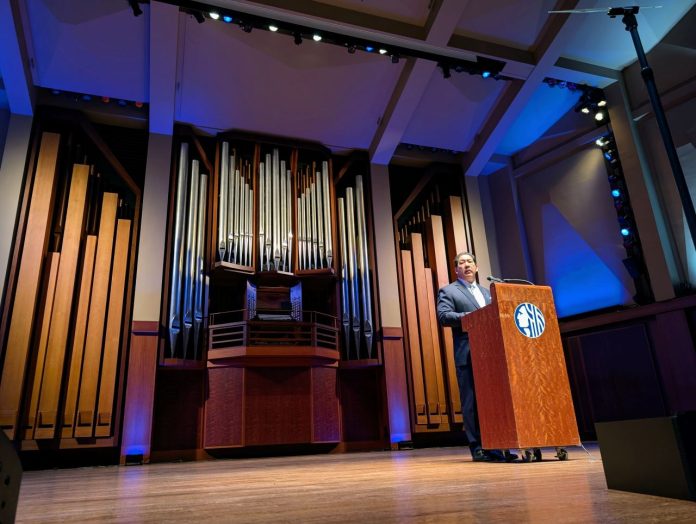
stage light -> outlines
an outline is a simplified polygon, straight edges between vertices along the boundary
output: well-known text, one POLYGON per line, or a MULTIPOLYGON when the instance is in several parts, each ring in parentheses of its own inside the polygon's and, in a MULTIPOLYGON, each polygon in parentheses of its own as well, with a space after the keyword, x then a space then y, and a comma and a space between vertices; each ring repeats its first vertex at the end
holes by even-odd
POLYGON ((223 16, 223 21, 226 23, 232 23, 233 21, 233 17, 228 15, 224 15, 226 16, 223 16))
POLYGON ((604 156, 606 160, 612 162, 610 161, 614 160, 614 154, 615 154, 613 150, 608 150, 604 152, 604 156))
POLYGON ((143 14, 143 12, 139 5, 137 0, 129 0, 128 2, 133 12, 133 15, 137 17, 143 14))
POLYGON ((598 101, 597 104, 598 107, 605 107, 607 104, 606 100, 602 99, 598 101))
POLYGON ((375 47, 367 45, 369 46, 365 46, 365 50, 366 52, 370 52, 370 53, 374 51, 374 48, 375 47))
POLYGON ((278 26, 272 24, 268 26, 269 31, 273 32, 277 32, 279 28, 278 27, 278 26))
POLYGON ((312 37, 315 42, 320 42, 322 40, 322 36, 320 34, 316 33, 312 35, 312 37))
POLYGON ((127 106, 128 102, 126 101, 127 100, 121 99, 118 101, 118 105, 122 107, 123 107, 127 106))
POLYGON ((628 237, 631 233, 631 231, 627 228, 622 228, 620 231, 621 235, 624 237, 628 237))
POLYGON ((214 11, 210 12, 209 13, 209 17, 214 20, 218 20, 220 18, 220 14, 214 11))
POLYGON ((110 102, 110 98, 106 96, 103 96, 102 98, 102 102, 108 104, 110 102))
POLYGON ((621 194, 620 190, 617 189, 613 189, 611 192, 611 193, 614 198, 618 198, 622 195, 621 194))
POLYGON ((354 44, 352 44, 347 47, 348 54, 353 54, 356 52, 357 46, 354 44))
POLYGON ((397 64, 399 61, 399 55, 394 53, 394 54, 391 55, 391 61, 393 64, 397 64))
POLYGON ((82 100, 85 101, 91 101, 92 99, 92 97, 91 96, 87 94, 83 94, 82 96, 82 100))
POLYGON ((188 11, 200 25, 201 24, 205 22, 205 17, 204 17, 202 12, 195 10, 188 11))
POLYGON ((242 27, 243 31, 246 33, 251 33, 253 29, 253 26, 249 23, 244 23, 242 27))
POLYGON ((599 121, 603 121, 605 117, 605 113, 604 112, 600 110, 601 111, 597 111, 594 116, 595 120, 599 122, 599 121))
POLYGON ((387 50, 382 48, 380 49, 379 50, 379 54, 383 55, 387 53, 387 50))
POLYGON ((590 112, 590 111, 589 107, 585 106, 581 108, 580 111, 585 114, 589 114, 590 112))
POLYGON ((483 71, 482 73, 482 77, 485 78, 487 78, 491 76, 491 72, 489 71, 483 71))
POLYGON ((61 91, 56 89, 52 89, 54 90, 51 90, 51 92, 53 95, 57 95, 61 94, 61 91))
POLYGON ((299 32, 295 32, 294 35, 294 41, 295 45, 299 45, 302 44, 302 37, 300 33, 299 32))
POLYGON ((599 137, 595 142, 597 146, 602 147, 603 147, 609 143, 605 137, 599 137))

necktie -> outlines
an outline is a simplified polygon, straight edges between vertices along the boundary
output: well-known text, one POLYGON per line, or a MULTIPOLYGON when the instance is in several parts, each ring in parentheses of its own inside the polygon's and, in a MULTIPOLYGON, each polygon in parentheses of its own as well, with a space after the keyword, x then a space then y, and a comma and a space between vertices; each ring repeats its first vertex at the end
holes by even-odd
POLYGON ((469 285, 469 289, 472 294, 480 307, 484 307, 486 305, 484 296, 483 295, 479 288, 474 284, 469 285))

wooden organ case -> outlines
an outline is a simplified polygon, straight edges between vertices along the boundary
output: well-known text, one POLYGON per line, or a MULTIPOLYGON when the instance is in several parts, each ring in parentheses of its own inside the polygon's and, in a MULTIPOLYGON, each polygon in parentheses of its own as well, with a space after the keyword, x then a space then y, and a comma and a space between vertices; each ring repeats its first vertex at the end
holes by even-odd
POLYGON ((409 381, 411 422, 414 439, 461 429, 463 420, 455 367, 451 329, 438 326, 436 311, 437 291, 456 278, 452 261, 458 252, 473 250, 470 222, 467 216, 461 173, 454 167, 446 165, 434 165, 418 173, 418 181, 394 216, 394 231, 397 244, 397 261, 400 288, 402 323, 404 330, 405 348, 409 381))
MULTIPOLYGON (((182 129, 173 151, 173 174, 165 290, 160 347, 160 389, 181 398, 175 387, 185 382, 192 394, 184 394, 189 416, 199 425, 195 437, 175 443, 155 427, 152 450, 172 451, 195 447, 212 454, 235 448, 296 445, 349 446, 346 441, 373 441, 378 448, 384 445, 379 374, 381 345, 377 336, 375 281, 369 197, 366 187, 367 165, 341 159, 339 173, 335 173, 330 152, 320 145, 227 132, 209 140, 182 129), (369 429, 354 431, 355 424, 369 429)), ((171 427, 183 414, 161 393, 156 401, 155 426, 171 427)))
POLYGON ((142 153, 142 162, 128 163, 127 170, 111 147, 120 140, 116 128, 96 127, 78 114, 54 110, 40 113, 33 133, 2 315, 3 367, 0 382, 0 425, 22 452, 74 449, 118 448, 125 383, 127 331, 133 292, 135 253, 141 196, 140 180, 144 172, 145 133, 136 132, 120 143, 142 153))

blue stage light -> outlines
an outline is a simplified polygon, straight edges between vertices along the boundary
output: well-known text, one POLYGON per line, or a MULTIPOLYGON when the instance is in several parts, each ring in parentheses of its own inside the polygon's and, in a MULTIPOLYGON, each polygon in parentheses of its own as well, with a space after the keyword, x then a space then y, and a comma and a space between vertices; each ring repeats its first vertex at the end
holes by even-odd
POLYGON ((622 228, 620 231, 621 235, 625 237, 626 237, 630 235, 630 230, 627 228, 622 228))
POLYGON ((490 71, 483 71, 482 73, 482 77, 485 78, 486 78, 490 77, 491 73, 490 71))
POLYGON ((374 51, 374 47, 370 46, 365 46, 365 51, 368 52, 372 52, 374 51))
POLYGON ((611 193, 614 198, 617 198, 621 196, 621 192, 617 189, 613 189, 611 193))
POLYGON ((223 21, 226 23, 232 23, 234 18, 228 15, 224 15, 226 16, 223 16, 223 21))

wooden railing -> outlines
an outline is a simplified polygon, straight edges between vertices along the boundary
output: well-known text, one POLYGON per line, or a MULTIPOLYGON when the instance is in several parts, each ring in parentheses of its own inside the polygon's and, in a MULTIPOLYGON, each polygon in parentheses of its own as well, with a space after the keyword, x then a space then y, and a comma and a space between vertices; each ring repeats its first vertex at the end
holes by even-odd
POLYGON ((289 311, 258 312, 256 319, 244 320, 246 310, 238 310, 211 314, 209 329, 209 351, 213 351, 228 348, 247 346, 312 346, 338 350, 338 325, 335 317, 323 313, 312 311, 305 311, 302 315, 302 321, 291 320, 289 311))

